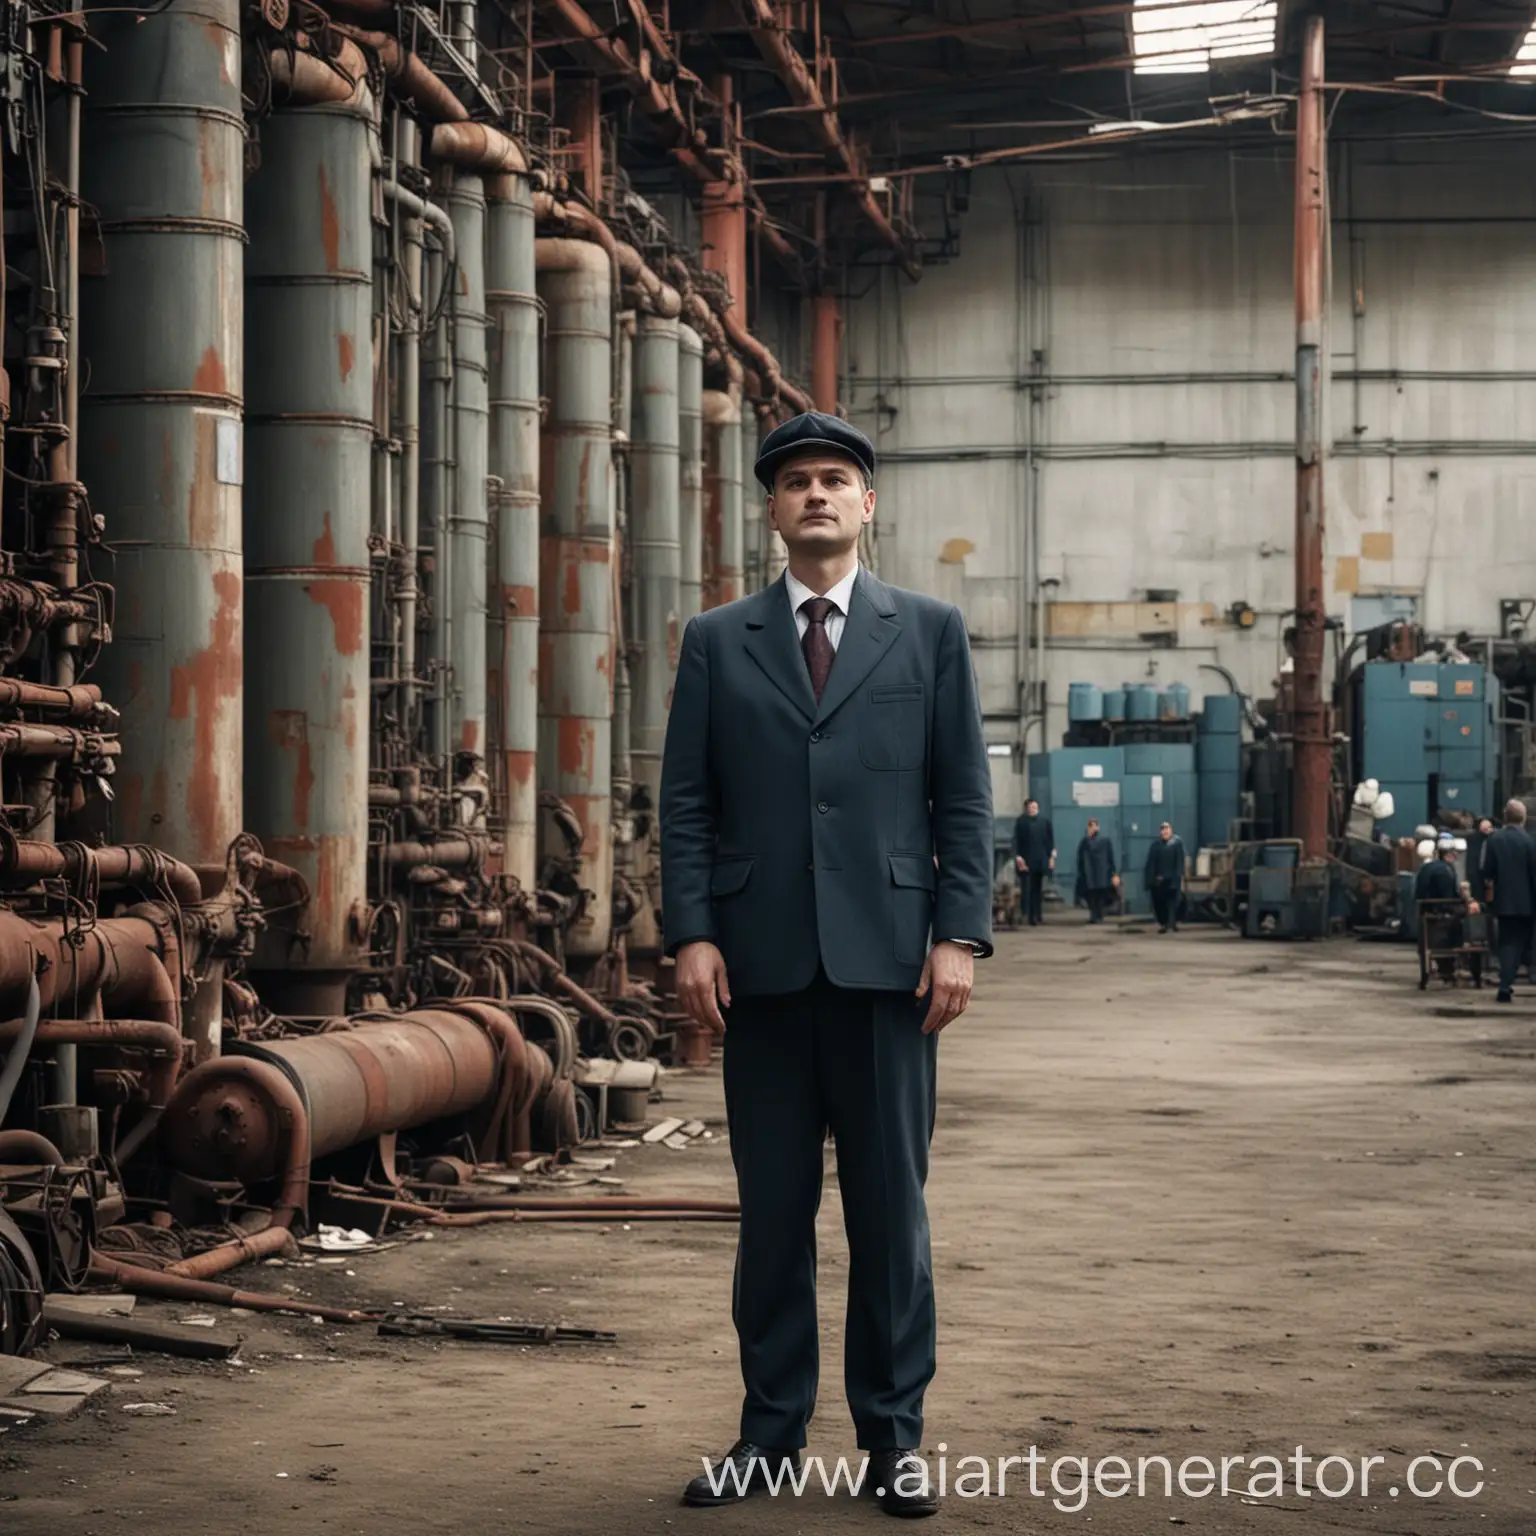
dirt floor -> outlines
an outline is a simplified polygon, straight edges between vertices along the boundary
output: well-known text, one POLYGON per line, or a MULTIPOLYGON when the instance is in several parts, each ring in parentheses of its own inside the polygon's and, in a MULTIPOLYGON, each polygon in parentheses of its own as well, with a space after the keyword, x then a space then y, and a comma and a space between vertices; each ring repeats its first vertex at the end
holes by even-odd
MULTIPOLYGON (((928 1397, 928 1447, 981 1487, 974 1456, 990 1458, 994 1497, 947 1496, 939 1522, 955 1529, 1151 1531, 1181 1524, 1214 1532, 1529 1533, 1536 1529, 1536 1319, 1531 1255, 1536 1234, 1536 995, 1498 1009, 1489 992, 1418 990, 1411 950, 1354 943, 1272 946, 1204 930, 1159 938, 1142 926, 1091 930, 1067 915, 1035 934, 1003 934, 968 1016, 944 1035, 930 1200, 939 1291, 940 1373, 928 1397), (1267 1480, 1250 1503, 1247 1465, 1231 1470, 1228 1495, 1166 1497, 1156 1463, 1136 1496, 1137 1457, 1260 1457, 1286 1458, 1284 1496, 1267 1480), (1377 1457, 1369 1497, 1296 1493, 1296 1447, 1317 1459, 1377 1457), (1080 1472, 1058 1459, 1117 1457, 1133 1470, 1130 1496, 1074 1495, 1080 1472), (1458 1483, 1477 1497, 1414 1498, 1405 1485, 1406 1463, 1424 1453, 1417 1484, 1428 1490, 1459 1455, 1458 1483), (1038 1497, 1018 1464, 996 1497, 996 1458, 1039 1450, 1038 1497)), ((447 1233, 334 1267, 263 1267, 238 1277, 252 1287, 300 1286, 307 1296, 613 1328, 613 1346, 521 1349, 379 1338, 366 1329, 248 1317, 239 1364, 190 1365, 141 1354, 142 1379, 116 1383, 76 1417, 0 1436, 0 1531, 23 1536, 122 1531, 300 1533, 454 1532, 581 1536, 673 1531, 828 1533, 887 1527, 876 1504, 820 1490, 709 1512, 678 1507, 681 1483, 734 1438, 739 1399, 729 1305, 734 1229, 728 1225, 514 1226, 447 1233), (124 1405, 170 1403, 175 1416, 133 1417, 124 1405)), ((730 1196, 718 1063, 712 1070, 668 1075, 663 1113, 695 1113, 717 1129, 714 1141, 619 1153, 628 1192, 730 1196)), ((838 1367, 845 1253, 831 1177, 823 1211, 823 1399, 811 1449, 829 1458, 855 1453, 838 1367)), ((1099 1467, 1110 1493, 1123 1486, 1116 1463, 1099 1467)))

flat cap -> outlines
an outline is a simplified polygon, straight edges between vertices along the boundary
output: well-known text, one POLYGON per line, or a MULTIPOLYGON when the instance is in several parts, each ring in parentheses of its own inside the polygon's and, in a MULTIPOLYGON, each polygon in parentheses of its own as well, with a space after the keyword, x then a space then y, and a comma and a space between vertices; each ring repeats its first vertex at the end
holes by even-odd
POLYGON ((841 418, 818 412, 806 412, 775 428, 762 442, 754 466, 754 473, 765 489, 772 491, 775 469, 786 459, 793 455, 821 450, 837 453, 859 464, 869 479, 874 479, 875 453, 872 443, 860 430, 841 418))

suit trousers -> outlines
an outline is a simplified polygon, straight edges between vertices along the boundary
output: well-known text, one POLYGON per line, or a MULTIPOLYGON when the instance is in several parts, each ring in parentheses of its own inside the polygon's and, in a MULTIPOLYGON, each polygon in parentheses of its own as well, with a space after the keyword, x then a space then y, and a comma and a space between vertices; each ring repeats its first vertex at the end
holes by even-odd
POLYGON ((1534 919, 1529 916, 1500 916, 1497 920, 1497 945, 1499 964, 1499 991, 1505 993, 1511 992, 1519 969, 1531 944, 1534 919))
POLYGON ((1178 918, 1181 896, 1181 891, 1179 887, 1164 883, 1153 886, 1151 894, 1155 916, 1159 927, 1167 927, 1176 922, 1178 918))
POLYGON ((1029 925, 1037 925, 1042 922, 1043 904, 1043 889, 1046 877, 1044 873, 1031 870, 1023 875, 1025 891, 1025 914, 1029 925))
POLYGON ((1090 888, 1085 892, 1090 915, 1089 919, 1090 923, 1100 923, 1105 909, 1112 900, 1112 888, 1090 888))
POLYGON ((820 971, 806 990, 782 996, 737 997, 726 1014, 724 1088, 741 1212, 732 1306, 745 1391, 740 1435, 770 1449, 803 1447, 817 1396, 819 1357, 816 1299, 816 1218, 820 1202, 827 1131, 835 1136, 837 1172, 850 1257, 844 1349, 844 1385, 861 1450, 916 1449, 922 1442, 924 1392, 935 1370, 936 1328, 930 1240, 924 1193, 935 1110, 937 1036, 920 1032, 927 1001, 905 993, 837 988, 820 971))

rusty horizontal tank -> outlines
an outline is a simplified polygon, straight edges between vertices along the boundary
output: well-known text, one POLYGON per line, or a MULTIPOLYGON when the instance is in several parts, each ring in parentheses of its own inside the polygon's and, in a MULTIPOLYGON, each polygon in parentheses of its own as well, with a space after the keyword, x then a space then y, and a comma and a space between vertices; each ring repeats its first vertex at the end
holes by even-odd
MULTIPOLYGON (((247 1053, 277 1065, 296 1086, 309 1114, 312 1158, 322 1158, 392 1130, 406 1130, 490 1105, 499 1088, 498 1052, 489 1033, 471 1018, 445 1010, 423 1010, 386 1019, 370 1019, 309 1036, 244 1047, 247 1053)), ((278 1175, 286 1139, 283 1112, 260 1082, 241 1072, 238 1059, 208 1065, 179 1088, 162 1118, 161 1146, 170 1166, 201 1178, 260 1184, 278 1175)))

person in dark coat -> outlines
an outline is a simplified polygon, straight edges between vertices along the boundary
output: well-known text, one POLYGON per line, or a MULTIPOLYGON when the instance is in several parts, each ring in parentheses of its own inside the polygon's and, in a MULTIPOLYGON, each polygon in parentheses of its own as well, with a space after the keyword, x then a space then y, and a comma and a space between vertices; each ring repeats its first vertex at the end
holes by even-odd
POLYGON ((816 1230, 829 1128, 833 1135, 849 1252, 843 1383, 869 1480, 893 1515, 929 1515, 939 1508, 922 1455, 925 1392, 937 1365, 934 1271, 924 1190, 935 1117, 938 1038, 970 1005, 975 961, 991 954, 995 817, 975 671, 962 613, 950 603, 884 584, 858 561, 859 534, 873 518, 875 453, 867 437, 841 418, 806 412, 764 437, 755 466, 770 524, 787 546, 788 569, 765 589, 691 617, 683 634, 665 739, 659 805, 663 926, 681 1008, 724 1036, 723 1089, 740 1210, 732 1312, 744 1389, 738 1441, 684 1491, 688 1504, 732 1503, 799 1462, 819 1390, 816 1230))
POLYGON ((1530 944, 1536 909, 1536 843, 1525 833, 1526 809, 1523 803, 1513 799, 1505 806, 1504 825, 1484 842, 1480 872, 1496 923, 1500 974, 1497 1002, 1510 1003, 1515 975, 1530 944))
POLYGON ((1175 835, 1170 822, 1165 821, 1160 825, 1159 838, 1149 849, 1144 873, 1146 886, 1151 895, 1159 933, 1167 933, 1171 927, 1176 932, 1186 866, 1186 853, 1182 840, 1175 835))
POLYGON ((1091 818, 1077 852, 1078 881, 1088 904, 1090 925, 1102 922, 1103 911, 1120 884, 1112 843, 1100 834, 1100 823, 1091 818))
POLYGON ((1021 878, 1028 926, 1037 926, 1042 923, 1043 887, 1047 874, 1054 871, 1056 860, 1054 831, 1050 820, 1040 815, 1038 801, 1031 799, 1026 802, 1024 813, 1016 819, 1013 832, 1013 846, 1016 868, 1021 878))
MULTIPOLYGON (((1478 913, 1479 907, 1457 878, 1455 866, 1457 851, 1455 838, 1443 834, 1438 842, 1437 855, 1421 866, 1415 881, 1415 901, 1418 906, 1421 958, 1431 949, 1460 949, 1466 944, 1466 915, 1478 913), (1437 903, 1426 911, 1424 903, 1437 903)), ((1438 971, 1448 983, 1455 978, 1455 957, 1443 954, 1437 961, 1438 971)), ((1474 979, 1480 983, 1482 963, 1481 955, 1468 955, 1468 965, 1474 979)), ((1421 961, 1421 986, 1428 974, 1421 961)))

